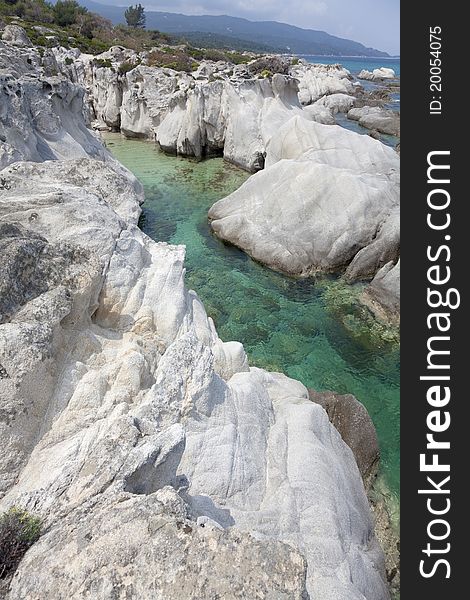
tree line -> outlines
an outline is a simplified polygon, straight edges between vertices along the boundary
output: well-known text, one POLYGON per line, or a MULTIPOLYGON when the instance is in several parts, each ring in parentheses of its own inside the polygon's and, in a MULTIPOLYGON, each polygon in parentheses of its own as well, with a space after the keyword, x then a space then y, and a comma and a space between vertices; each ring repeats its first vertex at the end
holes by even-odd
MULTIPOLYGON (((86 36, 93 26, 95 21, 98 16, 79 4, 78 0, 59 0, 54 4, 50 3, 45 0, 3 0, 1 3, 11 6, 12 13, 23 18, 42 20, 46 15, 49 20, 60 27, 79 26, 81 32, 86 36)), ((144 7, 140 3, 138 4, 129 6, 126 10, 124 15, 128 26, 137 29, 144 29, 146 20, 144 7)))

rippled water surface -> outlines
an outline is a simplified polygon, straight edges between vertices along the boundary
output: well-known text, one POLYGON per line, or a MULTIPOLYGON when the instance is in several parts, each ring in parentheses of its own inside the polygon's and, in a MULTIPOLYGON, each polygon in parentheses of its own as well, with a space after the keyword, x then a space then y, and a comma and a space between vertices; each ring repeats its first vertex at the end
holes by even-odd
POLYGON ((335 312, 336 284, 334 279, 312 280, 294 280, 271 271, 254 262, 244 253, 219 241, 211 234, 207 219, 207 211, 214 202, 238 188, 249 175, 217 158, 199 162, 163 155, 153 143, 123 139, 117 134, 108 134, 105 139, 110 151, 138 177, 145 187, 146 197, 141 225, 144 231, 155 240, 187 245, 187 285, 198 292, 223 341, 237 340, 243 343, 253 365, 283 372, 318 390, 330 389, 342 393, 351 392, 366 405, 376 425, 382 452, 382 470, 388 486, 396 496, 399 492, 399 355, 396 346, 372 343, 366 336, 351 335, 348 326, 355 315, 335 312))

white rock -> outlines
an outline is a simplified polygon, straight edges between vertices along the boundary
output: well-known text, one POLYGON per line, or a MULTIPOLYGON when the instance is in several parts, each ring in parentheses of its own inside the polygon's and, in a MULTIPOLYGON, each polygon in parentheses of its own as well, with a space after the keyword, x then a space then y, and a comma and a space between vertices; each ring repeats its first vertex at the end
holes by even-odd
POLYGON ((395 71, 392 69, 384 67, 379 68, 375 69, 371 72, 367 70, 363 70, 358 74, 358 78, 367 80, 376 81, 382 81, 387 79, 391 79, 395 78, 395 71))
POLYGON ((320 106, 328 108, 333 114, 337 114, 339 112, 347 113, 354 105, 356 101, 356 97, 346 94, 341 94, 337 93, 326 96, 324 96, 315 102, 313 106, 320 106))
POLYGON ((332 125, 336 124, 335 119, 330 109, 325 106, 315 103, 304 107, 304 113, 306 113, 310 119, 316 122, 328 125, 332 125))
POLYGON ((400 260, 395 264, 391 261, 383 266, 377 273, 371 283, 367 286, 363 295, 363 299, 368 306, 380 317, 384 316, 394 322, 399 321, 400 301, 400 260))
POLYGON ((359 122, 359 124, 368 129, 376 130, 382 133, 396 136, 400 135, 400 115, 395 111, 376 106, 365 106, 361 108, 352 108, 348 113, 348 118, 359 122))
POLYGON ((399 157, 394 151, 377 141, 336 126, 326 126, 295 117, 282 127, 269 144, 265 170, 253 176, 237 191, 213 205, 209 212, 213 230, 220 237, 242 248, 257 260, 277 270, 296 275, 307 275, 315 272, 340 270, 351 262, 358 251, 371 245, 382 226, 392 212, 397 210, 399 199, 398 177, 399 157))
POLYGON ((206 521, 202 527, 188 519, 182 500, 172 489, 164 488, 150 495, 108 494, 65 517, 41 538, 26 555, 13 581, 9 598, 19 600, 33 597, 39 600, 75 600, 92 597, 101 600, 112 600, 116 595, 143 600, 182 600, 253 598, 257 596, 272 600, 301 600, 306 597, 305 582, 305 561, 293 547, 271 540, 257 540, 248 534, 233 530, 223 531, 206 521))
POLYGON ((22 27, 13 24, 9 24, 4 27, 2 36, 2 40, 10 44, 15 46, 32 47, 32 44, 25 31, 22 27))
POLYGON ((313 103, 326 95, 341 93, 342 94, 352 94, 354 90, 354 86, 350 79, 350 73, 340 65, 333 65, 313 64, 299 63, 298 65, 291 67, 291 73, 299 82, 299 92, 298 94, 301 104, 306 105, 313 103))
MULTIPOLYGON (((249 368, 241 344, 221 342, 198 297, 184 286, 184 247, 154 242, 136 227, 143 192, 133 176, 114 162, 85 127, 74 84, 60 89, 74 101, 67 103, 54 86, 48 95, 38 91, 50 82, 37 77, 36 84, 11 76, 23 96, 28 91, 51 123, 37 124, 26 111, 23 122, 10 98, 7 110, 16 118, 2 121, 2 133, 16 152, 16 123, 30 138, 46 140, 56 160, 43 162, 42 150, 33 155, 32 144, 22 143, 19 153, 30 160, 10 164, 0 172, 0 247, 4 275, 0 287, 0 402, 2 450, 1 510, 19 505, 43 518, 45 533, 24 557, 12 583, 7 600, 113 598, 117 588, 129 597, 149 598, 265 597, 274 600, 300 600, 307 595, 328 600, 387 600, 382 555, 375 539, 368 503, 354 458, 321 407, 310 402, 305 386, 282 375, 249 368), (197 526, 214 520, 222 529, 197 526)), ((273 139, 283 82, 273 80, 274 91, 267 85, 266 122, 261 126, 273 139)), ((352 180, 354 172, 310 159, 316 168, 337 171, 334 178, 352 180)), ((354 185, 366 197, 373 166, 369 164, 354 185)), ((341 160, 349 164, 368 164, 365 157, 353 157, 353 142, 341 160)), ((387 177, 373 178, 379 194, 387 177)), ((295 117, 296 127, 305 127, 306 119, 295 117)), ((299 159, 276 162, 269 170, 299 159)), ((377 168, 387 157, 377 152, 377 168)), ((335 128, 325 125, 325 140, 335 128)))

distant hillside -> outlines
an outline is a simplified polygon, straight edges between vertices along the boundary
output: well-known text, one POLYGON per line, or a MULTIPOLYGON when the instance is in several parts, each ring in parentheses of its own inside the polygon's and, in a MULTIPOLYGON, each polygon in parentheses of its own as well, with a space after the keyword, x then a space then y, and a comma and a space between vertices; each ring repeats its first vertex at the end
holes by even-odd
POLYGON ((193 46, 201 48, 228 49, 239 51, 246 51, 263 54, 264 53, 281 53, 285 50, 281 48, 259 43, 228 36, 210 33, 200 32, 184 32, 176 34, 167 34, 173 36, 173 41, 184 40, 188 42, 193 46))
MULTIPOLYGON (((237 48, 240 49, 244 42, 261 46, 263 50, 291 52, 301 54, 352 56, 387 57, 387 53, 371 48, 367 48, 360 43, 330 35, 325 32, 299 28, 287 24, 270 21, 255 22, 245 19, 227 16, 191 16, 173 13, 146 11, 147 28, 154 29, 167 33, 180 35, 197 34, 211 34, 213 44, 227 45, 228 41, 233 37, 238 43, 237 48)), ((97 3, 92 0, 79 0, 82 5, 116 23, 124 22, 124 8, 97 3)), ((248 46, 244 49, 255 49, 248 46)), ((194 35, 191 40, 194 44, 194 35)))

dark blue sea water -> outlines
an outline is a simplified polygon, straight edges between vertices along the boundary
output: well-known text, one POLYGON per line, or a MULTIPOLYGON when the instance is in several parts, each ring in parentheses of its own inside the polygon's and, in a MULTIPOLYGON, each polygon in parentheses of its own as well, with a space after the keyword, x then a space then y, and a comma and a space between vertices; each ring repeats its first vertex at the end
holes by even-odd
POLYGON ((360 57, 322 56, 308 55, 302 55, 302 58, 311 63, 330 64, 341 64, 350 71, 352 75, 357 75, 362 69, 366 69, 372 71, 377 68, 383 67, 392 68, 397 76, 400 76, 400 58, 382 58, 360 57))

